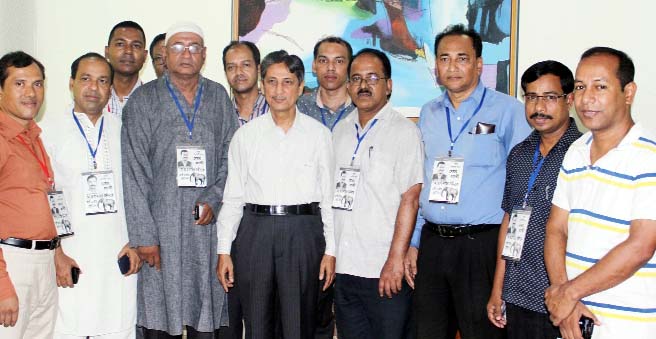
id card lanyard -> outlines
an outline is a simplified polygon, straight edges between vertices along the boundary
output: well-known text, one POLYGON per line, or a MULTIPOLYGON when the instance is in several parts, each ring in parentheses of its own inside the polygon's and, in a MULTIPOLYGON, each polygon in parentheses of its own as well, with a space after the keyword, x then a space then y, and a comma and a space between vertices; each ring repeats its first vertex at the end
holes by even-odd
POLYGON ((348 106, 345 106, 338 114, 336 119, 332 125, 333 126, 328 126, 327 122, 325 119, 325 114, 324 112, 326 109, 320 107, 320 112, 323 125, 329 128, 331 133, 337 124, 341 119, 343 115, 348 108, 348 106))
POLYGON ((355 157, 356 157, 358 151, 362 141, 363 141, 369 132, 376 124, 378 120, 379 119, 374 119, 369 127, 365 130, 364 130, 362 135, 360 135, 359 128, 356 122, 356 124, 355 124, 357 144, 352 156, 351 162, 351 166, 353 166, 355 157))
POLYGON ((200 101, 203 89, 203 84, 200 84, 196 94, 193 114, 190 122, 183 109, 168 80, 169 79, 165 79, 168 90, 174 101, 187 127, 189 134, 189 139, 192 140, 192 136, 195 120, 196 114, 198 110, 200 105, 200 101))
POLYGON ((537 177, 546 158, 547 157, 543 157, 538 163, 538 159, 540 152, 540 142, 538 142, 533 158, 532 171, 529 178, 527 189, 526 193, 523 200, 522 207, 526 208, 528 204, 528 196, 532 189, 536 181, 537 177))
POLYGON ((45 151, 42 142, 39 141, 38 143, 43 160, 39 159, 39 158, 34 149, 19 135, 17 138, 21 144, 23 144, 33 156, 41 167, 42 171, 45 176, 51 191, 54 191, 55 187, 54 179, 50 173, 47 164, 46 152, 45 151))
POLYGON ((448 154, 449 157, 451 157, 453 152, 454 146, 456 142, 461 135, 466 129, 470 122, 474 117, 480 110, 484 101, 486 94, 487 89, 485 87, 481 100, 473 113, 468 120, 464 123, 459 132, 454 139, 452 134, 452 130, 450 118, 450 112, 449 108, 445 106, 446 117, 447 121, 448 132, 451 143, 450 144, 450 148, 448 154))
POLYGON ((100 147, 104 126, 104 117, 101 118, 101 122, 100 124, 96 148, 94 150, 92 147, 88 140, 88 139, 77 117, 74 113, 74 110, 72 110, 72 115, 75 122, 88 147, 88 149, 93 159, 93 166, 95 171, 97 168, 96 156, 97 152, 100 147))

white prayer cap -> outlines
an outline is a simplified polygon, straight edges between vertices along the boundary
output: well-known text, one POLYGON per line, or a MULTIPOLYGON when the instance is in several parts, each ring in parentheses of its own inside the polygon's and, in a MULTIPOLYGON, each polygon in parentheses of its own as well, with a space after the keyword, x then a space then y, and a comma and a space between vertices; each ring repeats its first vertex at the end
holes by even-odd
POLYGON ((167 45, 170 38, 174 35, 178 33, 193 33, 198 35, 202 39, 204 39, 204 34, 202 29, 196 24, 192 22, 178 22, 169 27, 166 33, 165 45, 167 45))

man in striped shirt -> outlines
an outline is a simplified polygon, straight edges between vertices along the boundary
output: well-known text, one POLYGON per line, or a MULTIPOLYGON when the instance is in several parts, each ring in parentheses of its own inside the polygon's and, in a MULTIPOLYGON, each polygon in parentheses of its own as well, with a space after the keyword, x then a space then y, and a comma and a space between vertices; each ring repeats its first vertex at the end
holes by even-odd
POLYGON ((233 97, 232 101, 240 127, 252 120, 264 114, 268 111, 268 105, 264 97, 259 91, 257 84, 260 64, 260 53, 256 45, 248 41, 232 41, 223 49, 223 64, 225 73, 232 92, 233 97))
POLYGON ((547 228, 545 247, 545 261, 551 285, 544 295, 553 325, 559 326, 563 338, 581 338, 578 321, 583 315, 595 320, 593 339, 623 338, 656 338, 656 208, 656 135, 632 119, 630 110, 637 88, 634 82, 634 64, 625 53, 608 47, 594 47, 583 53, 575 75, 574 100, 577 113, 581 121, 590 131, 572 144, 563 162, 553 200, 553 206, 547 228))

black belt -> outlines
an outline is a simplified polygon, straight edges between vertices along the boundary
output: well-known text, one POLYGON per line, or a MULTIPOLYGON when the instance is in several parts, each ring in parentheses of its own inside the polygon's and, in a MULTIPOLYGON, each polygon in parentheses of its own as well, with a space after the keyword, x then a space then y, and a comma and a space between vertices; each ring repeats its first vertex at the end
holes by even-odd
POLYGON ((476 225, 468 224, 436 224, 429 222, 424 223, 424 227, 430 230, 440 236, 440 237, 451 238, 464 235, 470 235, 497 228, 501 225, 497 224, 480 224, 476 225))
POLYGON ((14 238, 10 238, 4 239, 0 239, 0 244, 3 244, 11 246, 25 249, 44 250, 54 250, 60 246, 60 238, 56 237, 51 240, 30 240, 14 238))
POLYGON ((309 204, 291 205, 263 205, 251 204, 247 203, 244 208, 246 210, 252 212, 256 214, 267 215, 279 216, 290 215, 319 215, 320 213, 319 202, 314 202, 309 204))

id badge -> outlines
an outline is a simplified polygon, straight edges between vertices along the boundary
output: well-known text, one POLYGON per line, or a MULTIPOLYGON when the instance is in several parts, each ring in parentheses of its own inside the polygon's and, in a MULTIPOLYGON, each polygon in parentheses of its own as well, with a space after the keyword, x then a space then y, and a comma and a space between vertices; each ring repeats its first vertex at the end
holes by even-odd
POLYGON ((74 233, 72 226, 68 208, 67 209, 64 195, 62 191, 53 191, 48 193, 48 200, 55 226, 59 237, 73 235, 74 233))
POLYGON ((512 210, 509 224, 503 247, 502 258, 507 260, 520 261, 527 231, 532 210, 530 206, 524 207, 516 207, 512 210))
POLYGON ((83 185, 83 192, 84 210, 86 215, 93 215, 111 213, 117 213, 117 197, 114 176, 112 171, 95 171, 93 172, 85 172, 81 174, 83 185))
POLYGON ((429 201, 439 203, 456 204, 459 202, 464 168, 464 158, 455 156, 438 157, 434 162, 429 196, 429 201))
POLYGON ((205 148, 198 146, 176 146, 176 153, 177 181, 178 187, 207 187, 207 182, 206 157, 205 148))
POLYGON ((354 203, 360 176, 361 173, 359 168, 351 166, 352 167, 340 167, 338 179, 336 183, 332 206, 333 208, 351 211, 354 203))

